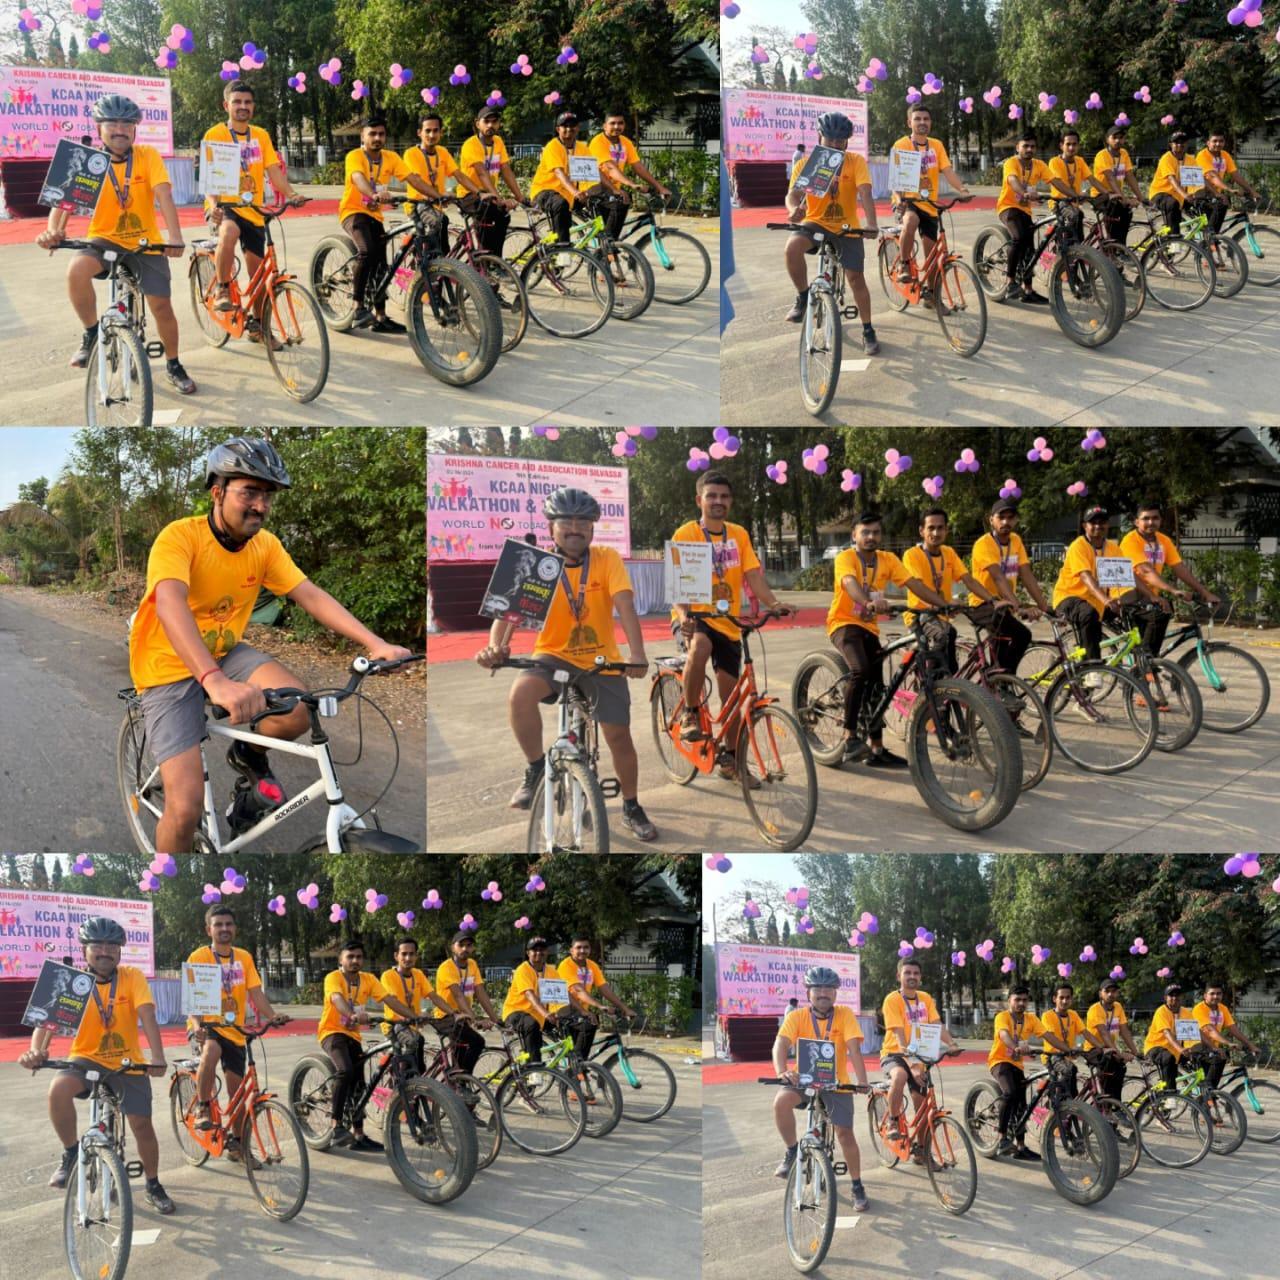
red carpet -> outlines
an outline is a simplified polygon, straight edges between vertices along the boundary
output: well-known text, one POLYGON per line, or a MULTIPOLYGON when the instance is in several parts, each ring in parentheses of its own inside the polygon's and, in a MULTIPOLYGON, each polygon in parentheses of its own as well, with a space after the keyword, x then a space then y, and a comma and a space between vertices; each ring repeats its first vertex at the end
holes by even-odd
MULTIPOLYGON (((787 221, 786 208, 774 207, 747 207, 733 210, 732 215, 732 225, 734 229, 747 229, 764 227, 766 223, 787 221)), ((979 196, 961 206, 957 206, 957 210, 974 211, 987 211, 994 210, 997 198, 988 196, 979 196)), ((876 202, 877 220, 883 224, 887 224, 892 221, 892 210, 890 202, 876 202)))
MULTIPOLYGON (((723 1063, 719 1062, 704 1064, 702 1068, 702 1082, 706 1085, 745 1083, 755 1083, 759 1077, 773 1075, 772 1062, 723 1063)), ((986 1054, 978 1051, 966 1051, 957 1057, 947 1059, 945 1065, 962 1065, 969 1066, 986 1064, 986 1054)), ((867 1055, 863 1058, 869 1075, 880 1070, 879 1056, 867 1055)))
MULTIPOLYGON (((469 661, 484 646, 488 628, 471 631, 453 631, 427 636, 427 663, 469 661)), ((807 627, 825 629, 826 609, 806 608, 790 618, 775 620, 768 624, 766 635, 777 628, 807 627)), ((672 642, 669 618, 665 615, 641 619, 641 630, 647 646, 672 642)), ((531 631, 521 630, 514 634, 511 651, 516 654, 528 654, 532 652, 537 634, 531 631)), ((620 644, 626 643, 624 633, 615 620, 615 634, 620 644)), ((662 654, 674 653, 674 646, 670 651, 663 649, 662 654)))
MULTIPOLYGON (((269 1042, 279 1036, 288 1036, 314 1038, 319 1022, 314 1019, 299 1019, 292 1022, 285 1028, 271 1032, 264 1039, 269 1042)), ((30 1044, 29 1034, 18 1037, 0 1037, 0 1063, 14 1063, 30 1044)), ((185 1049, 187 1042, 185 1026, 167 1026, 160 1029, 162 1042, 167 1050, 172 1046, 181 1046, 185 1049)), ((52 1056, 65 1057, 72 1041, 66 1037, 58 1037, 52 1043, 52 1056)), ((140 1042, 145 1054, 147 1047, 146 1037, 141 1037, 140 1042)))
MULTIPOLYGON (((6 221, 0 221, 0 245, 29 244, 46 228, 46 217, 36 218, 16 218, 6 221)), ((304 207, 302 211, 293 210, 284 215, 286 222, 299 217, 326 216, 336 218, 338 200, 314 200, 304 207)), ((178 212, 180 226, 206 228, 202 207, 181 207, 178 212)), ((88 219, 83 217, 70 219, 68 226, 68 238, 81 238, 88 226, 88 219)), ((158 225, 162 233, 165 227, 162 221, 158 225)), ((186 238, 189 243, 192 238, 189 234, 186 238)))

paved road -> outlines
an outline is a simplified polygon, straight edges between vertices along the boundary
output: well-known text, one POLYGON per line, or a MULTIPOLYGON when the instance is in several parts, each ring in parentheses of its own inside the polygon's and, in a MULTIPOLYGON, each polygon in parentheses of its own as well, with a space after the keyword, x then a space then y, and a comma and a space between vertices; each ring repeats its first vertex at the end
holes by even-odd
MULTIPOLYGON (((883 353, 863 366, 859 321, 845 321, 845 362, 837 397, 824 419, 833 425, 1141 425, 1266 424, 1273 421, 1280 376, 1274 353, 1280 343, 1280 290, 1248 287, 1232 300, 1213 300, 1190 314, 1168 313, 1149 300, 1142 313, 1105 347, 1089 352, 1063 336, 1046 307, 989 305, 988 337, 978 356, 966 360, 950 351, 932 314, 915 307, 900 315, 889 309, 869 256, 872 312, 883 353)), ((783 234, 765 228, 734 231, 736 273, 730 285, 736 313, 722 340, 723 421, 735 427, 809 421, 800 397, 798 377, 798 327, 782 320, 795 295, 782 267, 783 234)), ((989 212, 964 212, 955 216, 956 242, 969 261, 976 234, 995 219, 989 212)))
MULTIPOLYGON (((123 630, 118 645, 94 632, 72 628, 26 609, 0 587, 0 703, 4 731, 0 736, 0 849, 24 852, 95 852, 133 849, 116 783, 116 742, 123 709, 115 693, 130 684, 123 630)), ((399 725, 401 759, 394 785, 378 809, 386 829, 416 841, 425 841, 425 776, 423 730, 399 725)), ((360 809, 374 799, 390 777, 394 752, 384 723, 366 710, 363 760, 353 766, 338 765, 346 796, 360 809)), ((280 824, 280 850, 299 848, 323 825, 323 815, 314 803, 280 824)), ((357 728, 353 701, 330 723, 335 759, 343 763, 356 757, 357 728)), ((276 760, 281 781, 292 796, 316 778, 315 766, 301 759, 276 760)), ((208 755, 217 799, 225 806, 233 777, 218 753, 208 755)), ((369 687, 369 696, 377 702, 377 687, 369 687)))
MULTIPOLYGON (((922 1168, 910 1166, 886 1170, 875 1160, 867 1133, 864 1100, 857 1099, 856 1133, 863 1158, 863 1178, 872 1207, 865 1215, 852 1213, 847 1180, 841 1179, 841 1198, 831 1252, 817 1275, 846 1280, 871 1274, 895 1278, 945 1276, 952 1280, 1019 1280, 1032 1275, 1047 1279, 1142 1280, 1157 1274, 1189 1273, 1206 1280, 1274 1275, 1280 1225, 1274 1208, 1280 1187, 1280 1148, 1247 1143, 1232 1157, 1210 1156, 1189 1171, 1165 1169, 1145 1161, 1100 1204, 1086 1210, 1057 1195, 1039 1165, 977 1159, 978 1195, 969 1212, 957 1218, 940 1208, 922 1168)), ((771 1117, 772 1088, 752 1083, 704 1086, 703 1280, 734 1280, 744 1274, 741 1259, 750 1257, 750 1280, 784 1280, 795 1275, 786 1251, 782 1220, 782 1181, 772 1175, 783 1150, 771 1117)), ((958 1111, 969 1084, 987 1074, 983 1067, 949 1066, 941 1071, 947 1102, 958 1111)))
MULTIPOLYGON (((1012 814, 996 828, 969 836, 945 826, 926 809, 906 771, 889 775, 818 767, 818 819, 806 851, 1136 851, 1224 851, 1277 848, 1280 802, 1274 783, 1280 760, 1280 707, 1273 692, 1271 709, 1255 727, 1240 736, 1202 733, 1185 751, 1171 755, 1155 752, 1137 769, 1113 778, 1084 774, 1057 755, 1044 783, 1021 797, 1012 814)), ((524 848, 528 815, 505 807, 524 766, 506 720, 507 672, 492 678, 471 662, 433 665, 427 727, 427 752, 432 782, 428 806, 429 849, 441 852, 506 852, 524 848)), ((738 785, 700 776, 686 788, 670 783, 662 770, 649 722, 648 681, 632 682, 632 735, 640 755, 640 798, 660 833, 657 847, 671 852, 766 851, 748 821, 738 785)), ((768 684, 788 708, 790 677, 801 657, 825 642, 813 628, 771 629, 765 633, 768 684)), ((1246 645, 1268 670, 1274 688, 1280 687, 1280 646, 1255 632, 1221 633, 1246 645)), ((617 852, 647 849, 621 827, 620 800, 609 801, 611 846, 617 852)), ((544 709, 544 743, 554 730, 554 708, 544 709)), ((758 682, 766 673, 758 642, 753 647, 758 682)), ((651 659, 674 651, 660 642, 648 651, 651 659)), ((603 770, 611 774, 606 749, 603 770)))
MULTIPOLYGON (((638 415, 665 425, 710 425, 719 422, 718 292, 711 285, 697 301, 678 307, 656 304, 634 323, 611 322, 590 338, 574 341, 552 338, 532 325, 523 343, 472 388, 452 389, 425 373, 403 335, 330 334, 332 361, 328 384, 317 401, 299 406, 282 394, 261 348, 241 341, 214 351, 199 336, 186 290, 186 261, 173 263, 182 361, 200 389, 196 396, 182 397, 162 377, 162 362, 156 362, 156 423, 287 423, 334 425, 400 424, 477 425, 633 423, 638 415)), ((29 245, 0 246, 0 424, 75 424, 83 421, 84 374, 66 366, 79 329, 64 295, 65 252, 51 258, 29 245)), ((322 237, 339 230, 333 217, 290 216, 287 220, 288 266, 305 276, 312 248, 322 237)), ((713 285, 718 271, 718 222, 679 218, 679 226, 696 234, 713 258, 713 285)))
MULTIPOLYGON (((604 1141, 582 1140, 560 1159, 534 1157, 505 1146, 497 1161, 449 1206, 425 1206, 402 1190, 381 1153, 312 1153, 308 1201, 297 1218, 281 1225, 259 1210, 240 1167, 220 1160, 195 1170, 182 1162, 172 1135, 164 1083, 152 1085, 156 1120, 161 1146, 161 1180, 179 1208, 172 1218, 162 1218, 142 1202, 140 1182, 135 1182, 135 1244, 128 1268, 129 1280, 210 1280, 232 1276, 348 1277, 356 1273, 394 1280, 504 1280, 517 1273, 535 1280, 556 1280, 565 1275, 603 1280, 623 1275, 649 1280, 696 1274, 700 1229, 701 1118, 699 1068, 682 1063, 686 1053, 665 1045, 660 1049, 677 1075, 679 1090, 674 1110, 654 1125, 623 1124, 604 1141)), ((0 1280, 41 1280, 68 1274, 61 1246, 62 1196, 44 1185, 58 1155, 42 1104, 48 1077, 0 1066, 0 1110, 8 1119, 0 1139, 0 1230, 0 1280)), ((293 1063, 316 1046, 311 1038, 272 1036, 267 1049, 271 1086, 284 1090, 293 1063)))

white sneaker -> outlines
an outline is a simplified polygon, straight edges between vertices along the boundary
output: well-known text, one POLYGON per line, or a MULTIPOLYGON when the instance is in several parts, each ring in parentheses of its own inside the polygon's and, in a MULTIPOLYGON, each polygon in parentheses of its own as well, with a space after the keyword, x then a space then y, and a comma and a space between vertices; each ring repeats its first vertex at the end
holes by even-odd
POLYGON ((1085 674, 1082 681, 1083 687, 1091 689, 1097 689, 1102 687, 1103 682, 1102 673, 1096 671, 1092 671, 1085 674))

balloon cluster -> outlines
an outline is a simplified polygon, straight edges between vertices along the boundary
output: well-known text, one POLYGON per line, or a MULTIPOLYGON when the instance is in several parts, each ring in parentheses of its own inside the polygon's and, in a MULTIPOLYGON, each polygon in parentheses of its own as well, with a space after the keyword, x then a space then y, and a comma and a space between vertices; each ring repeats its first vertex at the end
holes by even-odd
POLYGON ((863 73, 859 78, 857 85, 859 92, 866 93, 872 92, 876 81, 885 81, 889 74, 886 66, 879 58, 871 58, 863 73))
POLYGON ((560 436, 560 429, 550 426, 533 426, 533 435, 553 441, 558 440, 560 436))
POLYGON ((1037 945, 1033 945, 1031 949, 1032 953, 1032 963, 1038 965, 1049 960, 1051 956, 1051 952, 1050 948, 1037 945))
POLYGON ((471 83, 471 77, 464 64, 458 63, 455 67, 449 78, 450 85, 456 86, 471 83))
POLYGON ((886 460, 885 475, 890 478, 895 478, 909 470, 913 462, 909 455, 900 454, 898 450, 892 448, 885 451, 884 456, 886 460))
POLYGON ((1164 966, 1156 971, 1156 976, 1162 978, 1168 977, 1172 971, 1168 966, 1164 966))
POLYGON ((756 44, 752 49, 750 55, 750 61, 756 65, 761 65, 766 63, 770 60, 770 56, 766 48, 762 45, 756 44))
POLYGON ((334 87, 340 86, 342 82, 341 69, 343 64, 339 58, 333 57, 327 62, 319 66, 318 70, 321 78, 334 87))
POLYGON ((314 910, 318 907, 319 895, 319 889, 317 884, 313 882, 296 891, 296 897, 303 906, 310 910, 314 910))
POLYGON ((842 471, 841 489, 846 492, 853 492, 860 488, 862 481, 861 474, 847 468, 842 471))
POLYGON ((227 60, 222 62, 219 78, 225 82, 230 82, 240 77, 240 68, 238 62, 227 60))
POLYGON ((926 72, 924 78, 921 88, 923 94, 927 95, 931 95, 940 93, 944 86, 943 81, 931 72, 926 72))
POLYGON ((1086 945, 1082 950, 1079 956, 1079 960, 1083 963, 1094 962, 1097 958, 1097 954, 1095 948, 1091 945, 1086 945))
MULTIPOLYGON (((252 70, 261 69, 267 59, 266 51, 257 46, 252 42, 245 42, 242 46, 242 55, 239 61, 239 66, 245 70, 252 70)), ((191 51, 184 48, 184 52, 191 51)))
POLYGON ((519 930, 529 929, 531 922, 528 916, 521 916, 513 923, 513 927, 519 930))
POLYGON ((696 447, 691 447, 689 451, 689 457, 685 465, 687 470, 695 473, 700 470, 709 470, 711 461, 709 453, 696 447))
POLYGON ((877 916, 865 910, 860 916, 849 940, 851 944, 856 947, 864 945, 868 937, 876 934, 880 931, 877 916))
POLYGON ((1084 481, 1076 481, 1066 487, 1066 492, 1070 495, 1076 497, 1083 497, 1088 495, 1088 487, 1084 481))
POLYGON ((493 89, 489 94, 484 105, 488 107, 500 107, 506 105, 506 100, 499 90, 493 89))
POLYGON ((22 34, 32 33, 42 28, 42 22, 29 8, 25 8, 20 11, 18 29, 22 34))
POLYGON ((984 101, 993 109, 997 109, 1001 106, 1002 90, 1001 86, 994 84, 991 88, 984 92, 982 96, 984 101))
POLYGON ((543 96, 543 100, 546 105, 558 105, 561 101, 561 96, 558 91, 554 90, 543 96))
POLYGON ((986 939, 975 947, 976 954, 985 962, 989 962, 992 960, 994 951, 994 942, 990 939, 986 939))
MULTIPOLYGON (((206 905, 211 905, 220 901, 223 896, 217 887, 211 883, 206 883, 202 894, 201 901, 206 905)), ((145 880, 150 873, 144 873, 144 880, 145 880)))
POLYGON ((927 494, 936 500, 941 497, 943 489, 943 478, 940 474, 934 476, 925 478, 922 482, 922 487, 927 494))
POLYGON ((787 462, 783 460, 776 463, 772 463, 767 466, 765 470, 766 476, 771 480, 780 485, 787 483, 787 462))
POLYGON ((92 856, 88 854, 80 854, 76 858, 72 867, 72 874, 90 877, 94 876, 95 869, 92 856))
POLYGON ((914 941, 914 946, 919 949, 929 949, 934 945, 935 937, 933 932, 922 926, 918 926, 916 930, 914 941))
POLYGON ((1171 934, 1166 943, 1167 947, 1172 948, 1180 947, 1185 945, 1185 938, 1180 931, 1174 930, 1171 934))
POLYGON ((348 918, 348 913, 346 908, 337 903, 333 903, 331 906, 329 921, 334 924, 340 923, 348 918))
POLYGON ((1016 965, 1013 959, 1008 956, 1003 956, 1000 972, 1003 974, 1013 973, 1016 969, 1016 965))
MULTIPOLYGON (((725 854, 721 853, 713 853, 706 858, 705 865, 708 870, 716 871, 722 873, 728 872, 731 868, 732 864, 725 854)), ((789 897, 787 901, 793 901, 789 897)))
POLYGON ((1063 113, 1064 122, 1069 125, 1077 124, 1080 118, 1079 112, 1074 109, 1066 109, 1063 113))
POLYGON ((579 56, 572 46, 566 45, 561 50, 556 59, 557 64, 563 66, 567 66, 578 62, 579 56))
POLYGON ((96 21, 101 18, 103 10, 102 0, 73 0, 72 8, 75 13, 84 17, 91 21, 96 21))
POLYGON ((1038 95, 1038 101, 1040 110, 1046 112, 1052 109, 1057 103, 1057 97, 1042 90, 1038 95))
POLYGON ((298 93, 305 93, 307 88, 306 83, 306 72, 299 72, 289 77, 288 82, 288 86, 298 93))
MULTIPOLYGON (((171 854, 158 854, 153 859, 139 881, 139 888, 147 892, 153 892, 160 887, 162 877, 174 878, 178 871, 177 863, 171 854)), ((239 889, 229 890, 236 892, 243 890, 243 878, 239 889)), ((92 874, 92 863, 87 874, 92 874)), ((206 886, 207 890, 213 886, 206 886)))
POLYGON ((398 63, 391 63, 390 68, 390 84, 393 89, 407 86, 413 80, 413 73, 411 69, 398 63))
POLYGON ((1109 977, 1114 980, 1121 980, 1126 977, 1126 973, 1124 969, 1121 965, 1117 964, 1109 971, 1109 977))
POLYGON ((158 52, 154 60, 156 66, 161 70, 172 69, 177 66, 179 53, 190 53, 194 51, 194 37, 190 29, 175 23, 171 28, 165 43, 158 52))
POLYGON ((741 12, 740 5, 736 3, 736 0, 720 0, 720 16, 727 19, 735 19, 741 12))
POLYGON ((1175 81, 1170 90, 1171 94, 1175 96, 1188 94, 1189 90, 1187 83, 1184 79, 1179 78, 1175 81))
POLYGON ((512 75, 519 75, 527 77, 533 74, 533 68, 530 62, 528 55, 523 53, 518 55, 514 63, 510 65, 510 71, 512 75))
POLYGON ((1081 442, 1081 449, 1087 452, 1104 449, 1106 445, 1106 438, 1098 428, 1088 430, 1084 438, 1081 442))
POLYGON ((1019 104, 1013 103, 1008 107, 1008 118, 1012 120, 1021 119, 1024 113, 1023 109, 1019 104))
POLYGON ((1261 9, 1262 0, 1240 0, 1240 2, 1227 13, 1227 22, 1233 26, 1244 25, 1251 28, 1259 27, 1263 20, 1261 9))
POLYGON ((962 950, 951 953, 951 963, 957 967, 965 967, 966 961, 966 952, 962 950))
POLYGON ((965 448, 961 450, 960 457, 953 463, 953 470, 958 473, 975 473, 979 471, 980 465, 972 448, 965 448))
POLYGON ((815 60, 807 65, 804 72, 804 78, 814 80, 821 80, 824 73, 819 63, 815 60))
POLYGON ((420 96, 423 102, 429 106, 434 106, 439 103, 441 95, 441 90, 436 86, 430 86, 420 90, 420 96))
POLYGON ((798 910, 803 911, 807 908, 809 901, 809 890, 806 886, 790 887, 785 896, 785 901, 790 905, 795 906, 798 910))
POLYGON ((803 468, 819 475, 827 474, 828 466, 827 459, 829 455, 829 449, 824 443, 812 448, 806 448, 803 452, 803 468))
POLYGON ((759 907, 752 898, 748 897, 744 906, 742 914, 744 919, 758 919, 761 915, 761 911, 759 907))
POLYGON ((401 928, 408 929, 412 926, 416 918, 416 914, 411 910, 408 910, 397 913, 397 921, 401 928))
POLYGON ((1007 478, 999 490, 999 497, 1005 499, 1015 499, 1022 497, 1022 491, 1013 478, 1007 478))
POLYGON ((379 892, 372 887, 365 890, 365 911, 371 915, 387 905, 388 901, 387 895, 379 892))
POLYGON ((807 56, 811 57, 815 54, 818 42, 818 37, 814 32, 797 34, 793 40, 793 47, 807 56))
POLYGON ((1104 104, 1099 94, 1095 90, 1086 101, 1085 106, 1085 110, 1101 110, 1104 104))
POLYGON ((962 112, 966 114, 972 114, 974 107, 974 101, 971 96, 967 96, 959 100, 959 106, 962 112))
POLYGON ((1224 872, 1229 876, 1242 875, 1246 878, 1253 879, 1261 874, 1261 868, 1259 860, 1260 855, 1256 851, 1235 855, 1224 862, 1224 872))
MULTIPOLYGON (((736 456, 740 448, 740 439, 731 433, 729 428, 722 426, 715 428, 713 432, 714 441, 709 450, 711 458, 719 460, 724 458, 736 456)), ((657 428, 643 428, 642 432, 646 438, 651 439, 657 435, 657 428)))
POLYGON ((1167 126, 1172 125, 1175 121, 1175 117, 1171 114, 1166 114, 1159 119, 1162 125, 1167 126))
POLYGON ((470 913, 466 913, 458 923, 457 928, 459 932, 475 932, 479 927, 478 923, 470 913))
POLYGON ((270 900, 268 904, 268 910, 279 916, 284 916, 286 913, 286 900, 284 895, 280 894, 270 900))
POLYGON ((424 910, 439 910, 443 908, 443 901, 437 889, 431 889, 423 900, 421 904, 424 910))
POLYGON ((369 87, 360 78, 353 81, 350 95, 353 100, 360 100, 369 96, 369 87))
POLYGON ((1115 117, 1114 124, 1118 127, 1127 127, 1132 123, 1126 112, 1122 111, 1115 117))
POLYGON ((501 901, 503 897, 498 881, 490 881, 480 895, 482 900, 496 903, 501 901))
POLYGON ((898 957, 902 959, 910 958, 914 953, 915 948, 911 943, 905 940, 901 940, 897 952, 898 957))
MULTIPOLYGON (((246 877, 231 866, 224 868, 220 890, 223 895, 229 895, 243 893, 246 886, 246 877)), ((167 875, 176 875, 176 866, 173 871, 165 869, 163 873, 167 875)))
POLYGON ((1060 977, 1064 979, 1069 978, 1073 970, 1072 962, 1060 962, 1057 966, 1057 971, 1060 977))
POLYGON ((922 100, 922 95, 919 89, 914 86, 909 86, 905 96, 905 100, 910 106, 922 100))
POLYGON ((1138 90, 1134 91, 1133 96, 1134 100, 1148 104, 1152 101, 1150 87, 1144 84, 1138 90))
POLYGON ((1135 937, 1129 949, 1130 955, 1145 955, 1149 953, 1149 946, 1142 937, 1135 937))
POLYGON ((797 932, 803 934, 813 934, 815 927, 813 922, 806 913, 798 919, 796 927, 797 932))
POLYGON ((545 882, 541 876, 533 873, 523 889, 528 894, 544 891, 546 887, 545 882))
POLYGON ((1047 462, 1051 461, 1054 456, 1053 448, 1048 447, 1046 437, 1036 437, 1033 442, 1033 448, 1027 452, 1026 456, 1028 461, 1034 462, 1038 461, 1047 462))
POLYGON ((89 48, 105 55, 111 51, 110 36, 105 30, 93 33, 89 36, 88 43, 89 48))

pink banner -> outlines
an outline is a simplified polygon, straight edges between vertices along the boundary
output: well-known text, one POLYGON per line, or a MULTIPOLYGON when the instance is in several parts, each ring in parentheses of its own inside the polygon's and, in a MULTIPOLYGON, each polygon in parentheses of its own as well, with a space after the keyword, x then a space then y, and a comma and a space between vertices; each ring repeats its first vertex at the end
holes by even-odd
POLYGON ((726 90, 727 110, 725 117, 726 159, 730 164, 739 161, 790 161, 797 144, 804 144, 807 150, 817 143, 816 119, 828 110, 841 112, 849 117, 855 127, 848 148, 868 158, 867 103, 860 99, 847 99, 741 89, 726 90))
POLYGON ((810 966, 824 965, 833 969, 842 977, 837 1002, 860 1013, 860 958, 855 954, 732 943, 723 943, 716 946, 716 1005, 718 1014, 778 1015, 787 1011, 789 1000, 794 997, 802 1007, 807 1004, 804 975, 810 966))
POLYGON ((62 962, 68 956, 73 967, 82 965, 82 945, 77 934, 85 917, 102 915, 115 920, 126 929, 127 939, 120 962, 140 969, 148 977, 154 977, 154 935, 153 904, 148 901, 122 900, 81 895, 0 888, 0 979, 37 977, 46 959, 62 962))
POLYGON ((449 561, 498 559, 504 540, 534 534, 540 545, 550 545, 549 526, 542 507, 547 494, 559 487, 576 487, 590 492, 601 505, 602 515, 596 526, 592 545, 613 547, 625 558, 630 557, 629 480, 626 469, 529 459, 450 454, 428 454, 428 559, 449 561))
POLYGON ((78 68, 0 66, 0 157, 52 157, 59 140, 65 138, 78 143, 87 134, 99 146, 98 131, 91 114, 95 101, 108 94, 123 94, 136 102, 143 113, 135 141, 157 148, 165 157, 173 154, 171 89, 169 79, 100 73, 78 68))

